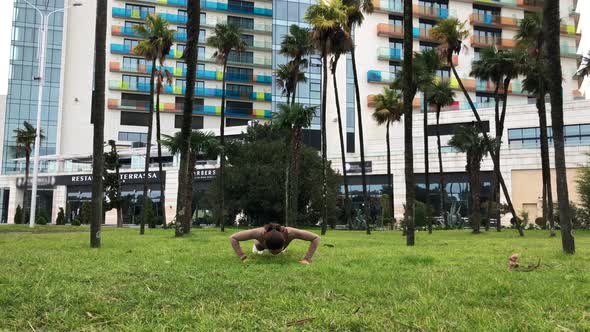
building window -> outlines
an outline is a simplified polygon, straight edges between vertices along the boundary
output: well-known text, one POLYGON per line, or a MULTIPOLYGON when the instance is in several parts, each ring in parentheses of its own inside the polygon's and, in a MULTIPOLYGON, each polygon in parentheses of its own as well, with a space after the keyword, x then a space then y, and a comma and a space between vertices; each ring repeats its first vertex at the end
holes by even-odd
POLYGON ((389 24, 392 25, 396 25, 400 26, 403 25, 403 17, 396 16, 392 15, 389 15, 389 24))
POLYGON ((473 5, 473 13, 481 20, 485 21, 485 19, 483 18, 494 16, 499 16, 500 14, 500 9, 495 7, 490 7, 478 5, 473 5))
MULTIPOLYGON (((203 117, 201 116, 192 116, 191 119, 191 128, 194 129, 202 129, 204 128, 203 121, 203 117)), ((175 128, 180 128, 182 127, 182 123, 183 115, 175 115, 174 122, 175 128)))
POLYGON ((403 49, 403 41, 399 39, 390 38, 389 41, 389 47, 395 49, 403 49))
POLYGON ((232 81, 247 82, 251 81, 253 77, 253 69, 249 68, 245 68, 233 67, 228 66, 226 71, 227 79, 232 81))
POLYGON ((139 44, 139 40, 128 39, 124 39, 124 45, 130 49, 131 50, 139 44))
POLYGON ((147 61, 143 58, 123 57, 123 66, 122 70, 124 71, 128 71, 135 72, 141 69, 146 69, 147 71, 147 61))
POLYGON ((123 75, 122 77, 122 81, 127 84, 129 90, 142 90, 149 89, 150 79, 149 77, 143 76, 123 75))
POLYGON ((501 38, 501 30, 495 29, 491 29, 478 27, 474 29, 474 33, 473 36, 475 41, 480 43, 489 44, 487 45, 496 44, 501 38))
POLYGON ((253 106, 252 103, 247 102, 227 101, 226 104, 227 109, 229 113, 250 116, 252 113, 253 106))
POLYGON ((476 100, 475 100, 479 107, 487 107, 487 105, 490 105, 495 102, 494 94, 492 93, 487 93, 477 92, 476 95, 476 100))
POLYGON ((130 112, 122 111, 120 114, 120 124, 122 125, 137 126, 142 126, 146 127, 149 125, 150 119, 150 114, 148 113, 144 113, 130 112))
MULTIPOLYGON (((509 145, 516 145, 526 147, 537 147, 540 143, 540 127, 530 127, 528 128, 520 128, 508 129, 508 139, 509 145)), ((566 145, 590 145, 590 124, 576 124, 572 125, 564 125, 564 137, 566 145)), ((547 134, 549 143, 552 144, 553 135, 551 127, 547 127, 547 134)))
POLYGON ((226 86, 226 93, 228 97, 239 98, 250 98, 253 92, 253 87, 250 85, 228 84, 226 86))
POLYGON ((440 70, 436 70, 436 76, 440 78, 441 79, 445 80, 449 80, 450 78, 450 70, 448 69, 438 69, 440 70))
POLYGON ((253 64, 253 60, 254 54, 253 52, 245 51, 239 52, 231 51, 229 54, 228 61, 233 62, 235 62, 247 64, 253 64))
POLYGON ((227 118, 226 121, 226 127, 245 126, 247 126, 249 122, 249 119, 243 119, 227 118))
POLYGON ((155 14, 155 7, 150 6, 146 6, 131 4, 126 4, 125 7, 125 9, 133 11, 139 11, 143 17, 144 16, 155 14))
POLYGON ((242 41, 244 41, 248 47, 250 47, 254 46, 254 36, 252 35, 242 34, 241 37, 242 41))
POLYGON ((448 8, 448 2, 444 1, 439 1, 441 2, 435 1, 430 1, 420 0, 419 2, 419 6, 430 8, 447 10, 448 8))
POLYGON ((253 30, 254 28, 254 19, 250 18, 239 17, 233 16, 228 16, 227 18, 227 22, 231 24, 232 23, 238 25, 240 28, 249 30, 253 30))
POLYGON ((434 43, 424 42, 420 42, 419 47, 420 45, 420 52, 424 52, 436 49, 438 46, 438 44, 434 43))
POLYGON ((129 132, 119 132, 118 135, 118 139, 119 141, 140 142, 147 143, 147 133, 129 132))

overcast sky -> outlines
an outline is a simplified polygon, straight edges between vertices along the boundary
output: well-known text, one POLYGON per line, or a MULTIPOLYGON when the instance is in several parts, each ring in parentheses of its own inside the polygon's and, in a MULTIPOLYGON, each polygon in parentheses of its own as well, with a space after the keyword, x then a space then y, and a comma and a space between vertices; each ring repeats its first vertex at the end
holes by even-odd
POLYGON ((7 93, 8 74, 8 70, 10 46, 10 37, 11 33, 13 6, 13 0, 0 0, 0 95, 3 95, 7 93))

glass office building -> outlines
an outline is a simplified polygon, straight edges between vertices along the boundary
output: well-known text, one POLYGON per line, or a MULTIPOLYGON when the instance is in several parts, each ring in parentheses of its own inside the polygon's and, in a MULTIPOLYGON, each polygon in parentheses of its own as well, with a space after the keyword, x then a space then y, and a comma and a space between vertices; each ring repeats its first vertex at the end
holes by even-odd
MULTIPOLYGON (((39 30, 41 23, 41 17, 37 11, 22 1, 15 1, 13 11, 13 19, 10 56, 10 70, 4 129, 4 137, 2 173, 7 174, 24 172, 24 161, 14 160, 25 156, 16 147, 14 135, 14 130, 23 126, 23 122, 28 121, 35 127, 37 113, 38 91, 38 82, 34 78, 39 76, 38 68, 39 40, 39 30)), ((60 94, 60 83, 64 16, 61 11, 50 15, 47 37, 46 64, 45 80, 42 103, 42 127, 44 138, 40 147, 40 155, 51 155, 56 153, 57 129, 60 94)), ((64 7, 64 0, 30 0, 30 2, 45 12, 51 12, 64 7)))

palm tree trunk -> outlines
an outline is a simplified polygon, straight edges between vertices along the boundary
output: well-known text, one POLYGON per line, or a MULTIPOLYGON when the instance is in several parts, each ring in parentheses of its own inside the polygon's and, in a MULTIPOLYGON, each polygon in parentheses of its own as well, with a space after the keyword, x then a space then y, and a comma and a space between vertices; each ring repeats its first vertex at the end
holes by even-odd
POLYGON ((344 209, 345 222, 349 229, 353 228, 350 216, 349 191, 348 190, 346 163, 345 145, 342 122, 341 110, 339 102, 338 86, 337 83, 336 73, 335 69, 332 73, 336 106, 339 134, 342 167, 344 192, 345 196, 343 207, 344 209))
POLYGON ((187 65, 185 99, 181 127, 182 143, 180 147, 180 160, 178 180, 177 203, 175 223, 175 236, 180 237, 184 235, 183 222, 190 211, 190 202, 186 201, 187 192, 192 193, 192 181, 189 181, 189 168, 191 127, 193 107, 193 100, 196 74, 198 37, 200 30, 200 0, 187 0, 187 15, 188 19, 187 26, 187 36, 188 40, 184 55, 187 65))
POLYGON ((160 199, 161 215, 163 223, 163 228, 166 228, 167 223, 166 216, 165 190, 164 181, 165 181, 163 173, 162 158, 161 141, 160 143, 161 137, 160 108, 160 83, 158 86, 156 97, 156 135, 157 145, 158 159, 160 190, 160 199))
POLYGON ((26 222, 26 216, 28 214, 24 211, 27 211, 26 202, 31 200, 27 200, 26 195, 28 188, 29 171, 30 163, 30 152, 26 150, 25 155, 25 177, 24 184, 23 205, 23 212, 21 216, 21 224, 25 224, 26 222))
MULTIPOLYGON (((499 150, 499 146, 495 147, 496 153, 495 157, 497 158, 493 163, 493 180, 492 191, 490 199, 488 203, 486 217, 485 230, 488 231, 489 227, 490 211, 499 211, 496 204, 499 204, 500 200, 499 194, 500 180, 499 182, 500 171, 499 150), (492 204, 494 207, 492 210, 492 204)), ((494 117, 495 129, 495 135, 498 140, 501 135, 500 123, 499 96, 499 90, 500 84, 497 80, 495 83, 494 97, 495 103, 494 117)), ((501 224, 499 216, 499 212, 496 216, 496 230, 501 232, 501 224)))
POLYGON ((388 188, 388 192, 390 196, 388 200, 389 209, 390 209, 391 216, 393 216, 393 207, 394 209, 393 194, 392 174, 391 169, 391 157, 390 128, 391 123, 388 119, 386 126, 386 136, 387 158, 387 174, 388 188))
POLYGON ((122 208, 121 203, 121 190, 120 169, 120 160, 118 155, 116 151, 116 145, 114 145, 115 152, 117 157, 115 170, 115 174, 117 181, 117 188, 116 197, 117 205, 116 203, 117 219, 117 227, 120 228, 123 226, 122 208))
POLYGON ((472 214, 472 231, 475 235, 480 233, 481 217, 480 186, 480 179, 479 175, 480 169, 480 162, 476 160, 471 160, 469 163, 470 174, 469 175, 471 182, 470 184, 473 204, 472 202, 473 209, 472 214))
POLYGON ((369 198, 367 188, 365 160, 364 139, 362 116, 362 112, 359 86, 355 52, 355 48, 354 45, 351 51, 350 50, 352 66, 355 91, 356 105, 357 113, 357 118, 359 133, 360 156, 361 158, 361 170, 362 184, 364 207, 363 212, 365 221, 367 225, 366 232, 369 236, 371 234, 371 230, 369 224, 370 215, 369 210, 369 198))
POLYGON ((440 215, 444 223, 446 223, 445 213, 444 200, 444 178, 443 169, 442 154, 440 134, 439 127, 440 114, 441 110, 441 106, 437 104, 436 119, 436 126, 437 146, 438 152, 439 174, 439 179, 440 211, 440 215))
POLYGON ((93 170, 92 193, 92 217, 90 233, 90 245, 93 249, 101 247, 100 231, 103 218, 103 201, 104 193, 103 186, 104 160, 104 120, 105 98, 106 47, 107 5, 107 0, 98 0, 96 9, 95 40, 94 89, 92 99, 93 146, 93 170))
POLYGON ((425 193, 426 195, 425 200, 426 216, 428 223, 428 233, 432 235, 432 219, 430 215, 430 188, 429 165, 429 160, 428 137, 427 129, 428 123, 428 102, 427 93, 423 91, 424 97, 423 129, 424 139, 424 155, 425 177, 425 193))
POLYGON ((224 191, 225 189, 224 179, 225 163, 225 110, 226 88, 226 78, 227 60, 227 56, 224 58, 223 67, 222 93, 221 104, 221 112, 220 135, 220 143, 221 147, 220 160, 220 174, 219 191, 220 199, 219 212, 218 216, 221 230, 223 233, 225 230, 225 199, 224 201, 225 195, 224 191))
MULTIPOLYGON (((184 223, 183 228, 185 229, 186 235, 190 233, 192 226, 193 209, 192 204, 193 196, 192 185, 189 192, 188 189, 185 193, 186 197, 185 197, 187 208, 187 214, 183 222, 184 223)), ((196 153, 192 152, 189 158, 188 170, 189 169, 187 182, 188 181, 192 183, 194 175, 197 158, 196 153)))
MULTIPOLYGON (((475 107, 472 100, 464 86, 457 72, 455 67, 452 63, 452 54, 449 54, 448 59, 447 59, 450 64, 453 74, 457 80, 460 87, 463 92, 468 103, 472 111, 480 129, 486 140, 489 140, 489 136, 483 129, 483 123, 480 116, 475 107)), ((511 197, 504 180, 501 172, 499 178, 500 185, 510 211, 516 221, 517 228, 520 236, 524 236, 524 232, 520 226, 520 221, 517 215, 512 202, 511 197)), ((496 164, 495 151, 490 151, 491 158, 494 164, 496 164)))
MULTIPOLYGON (((291 162, 292 164, 291 158, 289 153, 286 154, 285 177, 285 203, 284 214, 285 221, 284 225, 289 227, 289 221, 290 209, 289 205, 290 199, 289 193, 290 187, 290 181, 289 183, 290 178, 291 162)), ((287 140, 287 146, 292 148, 293 142, 292 144, 293 138, 291 131, 290 130, 290 134, 287 140)))
MULTIPOLYGON (((144 169, 143 188, 143 200, 142 217, 140 225, 140 234, 143 235, 145 231, 145 222, 147 215, 147 207, 149 206, 148 187, 148 178, 150 161, 151 145, 153 121, 154 100, 153 102, 154 94, 154 81, 156 68, 156 59, 154 58, 152 62, 152 70, 150 78, 150 102, 147 132, 146 152, 144 169)), ((150 223, 149 227, 152 228, 152 222, 150 219, 150 223)))
POLYGON ((560 32, 559 0, 545 0, 543 16, 543 27, 545 38, 546 55, 548 63, 549 91, 551 98, 551 112, 555 159, 556 179, 557 190, 559 209, 559 217, 561 229, 563 251, 568 254, 575 254, 575 245, 569 208, 569 199, 566 170, 564 145, 563 120, 563 105, 562 74, 560 58, 560 48, 559 44, 560 32))
POLYGON ((322 236, 326 234, 328 221, 327 204, 327 142, 326 119, 327 121, 326 112, 327 88, 327 74, 328 70, 326 45, 322 51, 322 59, 323 63, 322 70, 322 99, 320 120, 321 122, 321 142, 322 164, 322 219, 321 234, 322 236))
POLYGON ((403 7, 404 19, 404 29, 403 48, 404 52, 403 67, 404 76, 403 79, 403 98, 404 120, 404 145, 405 175, 406 203, 405 212, 406 236, 406 242, 408 246, 413 246, 415 242, 415 223, 414 218, 415 184, 413 162, 413 117, 412 100, 414 95, 411 93, 412 83, 412 55, 413 39, 412 32, 413 22, 412 1, 404 1, 403 7))
MULTIPOLYGON (((296 93, 296 89, 297 83, 295 83, 291 97, 292 97, 291 104, 292 105, 296 104, 295 103, 296 93)), ((289 97, 287 97, 287 102, 289 99, 289 97)))
POLYGON ((551 238, 556 235, 553 213, 553 204, 552 189, 550 169, 549 150, 545 101, 544 95, 546 90, 542 87, 543 94, 540 93, 537 97, 537 106, 539 118, 540 132, 540 139, 543 185, 543 216, 545 223, 549 222, 550 234, 551 238))
POLYGON ((302 128, 296 126, 293 133, 292 160, 291 164, 292 168, 291 172, 292 176, 292 180, 290 181, 292 189, 291 192, 291 201, 290 206, 292 211, 291 214, 291 219, 293 223, 297 224, 298 218, 298 204, 299 184, 298 180, 299 176, 300 156, 301 143, 302 137, 302 128))

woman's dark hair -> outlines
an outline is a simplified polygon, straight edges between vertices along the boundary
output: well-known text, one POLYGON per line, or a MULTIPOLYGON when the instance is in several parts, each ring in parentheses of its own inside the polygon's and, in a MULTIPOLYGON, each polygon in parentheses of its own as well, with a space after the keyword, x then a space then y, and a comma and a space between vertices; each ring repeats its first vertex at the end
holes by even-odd
POLYGON ((271 223, 264 226, 265 231, 264 240, 266 247, 270 250, 276 250, 281 249, 284 247, 286 240, 284 232, 284 227, 280 225, 275 223, 271 223))

